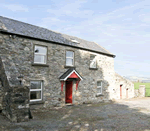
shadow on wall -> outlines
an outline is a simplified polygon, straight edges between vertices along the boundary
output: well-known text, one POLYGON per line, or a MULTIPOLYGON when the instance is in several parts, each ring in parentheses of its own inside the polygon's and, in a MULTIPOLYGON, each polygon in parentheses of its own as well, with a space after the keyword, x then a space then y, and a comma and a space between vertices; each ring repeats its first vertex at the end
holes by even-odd
POLYGON ((0 114, 2 111, 2 84, 0 79, 0 114))
POLYGON ((10 64, 8 59, 6 55, 6 57, 2 57, 1 55, 0 60, 0 71, 1 87, 2 87, 0 91, 1 95, 0 102, 2 112, 10 121, 15 122, 28 121, 30 117, 31 119, 29 104, 29 88, 19 84, 19 82, 17 79, 17 77, 13 71, 16 70, 14 66, 13 70, 12 69, 9 65, 10 64), (11 73, 11 76, 7 74, 11 73))

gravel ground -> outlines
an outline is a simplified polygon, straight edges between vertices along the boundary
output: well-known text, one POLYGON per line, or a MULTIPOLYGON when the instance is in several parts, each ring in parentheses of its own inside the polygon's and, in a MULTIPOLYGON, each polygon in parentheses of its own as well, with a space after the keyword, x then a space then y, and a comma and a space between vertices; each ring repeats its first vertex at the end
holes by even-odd
POLYGON ((110 103, 90 104, 86 104, 75 106, 68 106, 61 108, 50 109, 38 110, 32 110, 32 114, 35 117, 28 122, 14 123, 10 123, 4 116, 0 115, 0 131, 38 131, 76 131, 150 131, 150 98, 137 98, 139 99, 121 100, 117 101, 114 103, 110 103))

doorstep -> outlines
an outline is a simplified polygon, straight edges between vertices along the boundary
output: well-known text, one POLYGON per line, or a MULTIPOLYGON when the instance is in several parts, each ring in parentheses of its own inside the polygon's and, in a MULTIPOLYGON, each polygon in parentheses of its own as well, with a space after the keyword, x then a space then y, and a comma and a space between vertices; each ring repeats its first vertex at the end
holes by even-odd
POLYGON ((73 106, 73 104, 71 103, 68 103, 64 105, 68 106, 73 106))

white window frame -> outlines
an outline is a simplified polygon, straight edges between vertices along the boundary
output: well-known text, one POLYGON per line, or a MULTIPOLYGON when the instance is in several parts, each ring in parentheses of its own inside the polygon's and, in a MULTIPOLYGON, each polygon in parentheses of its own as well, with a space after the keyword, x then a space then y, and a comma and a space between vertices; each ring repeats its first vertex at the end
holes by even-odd
POLYGON ((34 48, 34 63, 37 64, 47 64, 47 47, 45 46, 40 45, 35 45, 34 48), (43 53, 36 53, 35 50, 36 46, 38 47, 42 47, 46 48, 46 53, 45 54, 43 53), (36 54, 38 56, 44 56, 45 58, 45 62, 35 62, 35 58, 36 54))
POLYGON ((91 61, 91 56, 95 56, 96 58, 96 55, 92 54, 90 54, 90 68, 96 69, 97 67, 97 60, 92 59, 91 61), (91 63, 94 62, 96 62, 96 67, 91 67, 91 63))
POLYGON ((102 93, 102 83, 103 85, 102 81, 97 81, 97 89, 100 89, 101 87, 101 92, 100 94, 97 90, 97 95, 103 94, 102 93), (98 86, 98 82, 101 82, 101 86, 98 86))
POLYGON ((74 51, 67 50, 66 53, 66 66, 74 66, 74 51), (72 63, 73 61, 72 65, 67 65, 67 58, 72 59, 72 63), (67 57, 67 52, 72 52, 73 54, 73 56, 71 57, 67 57))
POLYGON ((38 81, 39 80, 32 80, 34 81, 30 81, 30 85, 31 87, 31 83, 34 82, 39 82, 40 81, 41 82, 41 89, 31 89, 30 87, 30 94, 32 92, 36 92, 36 91, 40 92, 41 90, 41 99, 37 99, 31 100, 30 98, 30 102, 38 101, 42 101, 43 95, 43 82, 41 81, 40 80, 38 81))

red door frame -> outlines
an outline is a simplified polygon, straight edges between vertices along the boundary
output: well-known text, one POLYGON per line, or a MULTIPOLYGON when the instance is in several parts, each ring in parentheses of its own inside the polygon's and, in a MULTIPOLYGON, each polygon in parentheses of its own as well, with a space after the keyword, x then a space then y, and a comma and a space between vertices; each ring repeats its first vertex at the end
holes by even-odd
POLYGON ((128 87, 126 90, 126 97, 128 100, 128 87))
POLYGON ((120 85, 120 99, 122 99, 122 85, 120 85))
POLYGON ((71 103, 72 105, 72 91, 73 87, 72 89, 73 81, 66 81, 66 85, 65 98, 65 102, 67 103, 71 103))

